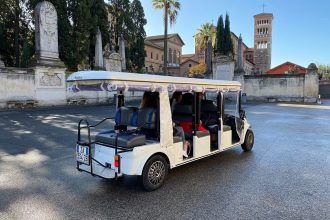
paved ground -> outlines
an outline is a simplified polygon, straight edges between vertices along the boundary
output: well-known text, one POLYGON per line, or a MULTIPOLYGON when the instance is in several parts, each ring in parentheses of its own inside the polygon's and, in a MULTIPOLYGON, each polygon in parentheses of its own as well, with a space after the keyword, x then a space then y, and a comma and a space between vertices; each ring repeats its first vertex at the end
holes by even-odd
POLYGON ((289 104, 266 104, 250 105, 246 106, 247 116, 253 127, 256 139, 253 151, 249 153, 243 153, 239 147, 191 164, 172 170, 164 186, 159 190, 148 193, 141 188, 134 177, 126 177, 119 181, 106 181, 75 170, 74 147, 76 136, 76 125, 79 118, 85 116, 94 121, 113 114, 113 109, 106 106, 100 106, 45 110, 0 112, 0 219, 209 219, 330 219, 330 100, 321 106, 308 105, 304 106, 289 104))

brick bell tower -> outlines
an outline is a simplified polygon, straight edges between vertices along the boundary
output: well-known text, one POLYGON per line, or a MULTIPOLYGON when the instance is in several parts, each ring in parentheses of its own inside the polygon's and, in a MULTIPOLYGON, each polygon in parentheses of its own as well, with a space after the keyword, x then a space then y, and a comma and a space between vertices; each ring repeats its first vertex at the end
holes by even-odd
POLYGON ((271 67, 271 62, 272 40, 272 32, 273 14, 271 13, 262 13, 254 16, 254 63, 256 64, 255 68, 256 72, 262 73, 263 74, 267 72, 271 67))

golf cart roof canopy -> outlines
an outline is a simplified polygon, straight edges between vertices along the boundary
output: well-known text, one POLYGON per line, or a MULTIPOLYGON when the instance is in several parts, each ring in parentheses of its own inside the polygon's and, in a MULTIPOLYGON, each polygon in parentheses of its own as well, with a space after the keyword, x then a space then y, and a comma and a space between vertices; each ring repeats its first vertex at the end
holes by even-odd
POLYGON ((156 75, 134 73, 101 71, 80 71, 72 74, 68 77, 67 82, 69 82, 69 90, 74 92, 85 91, 118 91, 122 90, 127 91, 162 91, 167 89, 170 92, 178 91, 185 92, 208 92, 231 91, 239 91, 241 88, 241 84, 236 81, 228 81, 220 80, 202 79, 156 75))

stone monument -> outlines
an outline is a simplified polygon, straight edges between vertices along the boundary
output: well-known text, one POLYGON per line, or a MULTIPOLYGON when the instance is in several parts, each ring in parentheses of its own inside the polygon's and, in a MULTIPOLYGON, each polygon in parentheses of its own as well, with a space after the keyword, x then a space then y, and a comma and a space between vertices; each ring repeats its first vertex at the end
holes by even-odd
POLYGON ((103 57, 102 40, 102 36, 99 27, 97 27, 96 37, 95 52, 95 62, 94 69, 99 70, 103 70, 104 68, 103 57))
POLYGON ((111 71, 120 72, 122 71, 121 61, 121 57, 119 53, 112 52, 109 56, 105 57, 104 58, 105 68, 107 71, 111 71))
POLYGON ((234 76, 234 72, 235 62, 228 56, 227 56, 216 54, 213 59, 212 64, 213 62, 213 70, 212 68, 213 74, 213 79, 220 80, 233 80, 234 76))
POLYGON ((66 103, 66 98, 65 67, 63 62, 59 59, 58 44, 57 12, 53 4, 47 1, 43 1, 38 3, 35 9, 35 35, 36 53, 34 71, 35 71, 36 97, 40 105, 57 105, 66 103))

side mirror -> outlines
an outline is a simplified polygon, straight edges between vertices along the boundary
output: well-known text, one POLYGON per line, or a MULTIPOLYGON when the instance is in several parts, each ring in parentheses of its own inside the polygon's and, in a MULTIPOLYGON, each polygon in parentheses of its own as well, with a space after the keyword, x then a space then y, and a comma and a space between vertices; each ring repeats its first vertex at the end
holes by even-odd
POLYGON ((245 112, 245 110, 240 110, 239 113, 240 120, 241 118, 242 120, 246 117, 245 112))

